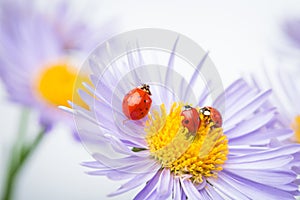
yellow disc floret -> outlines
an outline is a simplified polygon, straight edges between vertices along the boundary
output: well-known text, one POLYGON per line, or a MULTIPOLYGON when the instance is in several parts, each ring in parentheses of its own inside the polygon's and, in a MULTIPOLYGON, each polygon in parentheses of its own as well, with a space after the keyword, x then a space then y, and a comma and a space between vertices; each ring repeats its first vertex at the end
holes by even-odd
MULTIPOLYGON (((73 91, 77 77, 83 81, 88 81, 88 78, 86 77, 77 76, 77 70, 74 68, 69 66, 68 64, 59 62, 52 65, 46 66, 43 70, 39 72, 34 82, 34 88, 36 89, 37 93, 40 97, 51 105, 55 106, 65 106, 69 107, 68 100, 73 100, 73 91)), ((77 103, 83 107, 88 108, 88 106, 82 101, 77 103)), ((76 91, 74 94, 74 98, 79 99, 78 95, 76 91)))
POLYGON ((215 177, 218 171, 222 171, 222 166, 227 159, 228 149, 228 142, 226 137, 223 133, 222 128, 212 128, 213 124, 203 125, 202 123, 196 133, 190 133, 186 127, 182 126, 181 122, 183 118, 180 114, 181 110, 183 104, 178 103, 174 103, 171 108, 170 112, 167 116, 166 110, 164 105, 161 105, 160 112, 155 111, 149 116, 149 120, 147 121, 145 130, 147 133, 146 139, 152 156, 161 164, 163 168, 169 168, 174 175, 189 177, 194 183, 200 183, 203 181, 203 177, 215 177))

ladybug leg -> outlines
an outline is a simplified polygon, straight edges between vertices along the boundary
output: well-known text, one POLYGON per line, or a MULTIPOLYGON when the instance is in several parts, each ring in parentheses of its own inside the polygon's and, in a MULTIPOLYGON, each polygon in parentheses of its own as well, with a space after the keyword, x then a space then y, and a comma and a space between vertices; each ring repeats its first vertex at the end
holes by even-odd
POLYGON ((187 140, 191 138, 191 137, 195 138, 196 134, 196 132, 190 132, 190 131, 186 133, 185 136, 187 140))

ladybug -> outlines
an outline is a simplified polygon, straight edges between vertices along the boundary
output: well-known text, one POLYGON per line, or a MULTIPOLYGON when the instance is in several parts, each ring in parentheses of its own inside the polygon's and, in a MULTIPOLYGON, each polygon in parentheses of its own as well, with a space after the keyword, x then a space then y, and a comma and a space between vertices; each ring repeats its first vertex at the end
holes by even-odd
POLYGON ((186 105, 185 104, 184 109, 181 113, 181 116, 184 116, 184 119, 182 121, 182 125, 187 128, 188 128, 189 132, 197 132, 200 126, 200 119, 198 111, 194 108, 188 105, 186 105))
POLYGON ((123 99, 122 106, 122 110, 126 117, 131 120, 138 120, 146 116, 148 113, 150 109, 152 102, 150 88, 150 86, 146 84, 142 84, 141 86, 133 89, 126 94, 123 99))
POLYGON ((220 113, 217 109, 214 108, 209 106, 205 106, 205 107, 200 108, 199 113, 202 114, 203 118, 206 123, 207 124, 211 122, 213 122, 213 127, 216 128, 222 127, 222 117, 220 113))

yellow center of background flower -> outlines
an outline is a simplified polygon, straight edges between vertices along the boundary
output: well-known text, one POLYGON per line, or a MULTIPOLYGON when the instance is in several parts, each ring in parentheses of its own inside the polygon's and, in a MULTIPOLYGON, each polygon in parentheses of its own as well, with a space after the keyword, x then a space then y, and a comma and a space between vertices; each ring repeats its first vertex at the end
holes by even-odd
MULTIPOLYGON (((77 71, 75 68, 71 67, 66 63, 58 63, 45 68, 39 73, 35 83, 35 86, 37 90, 39 95, 50 104, 54 106, 65 106, 69 107, 68 100, 72 101, 73 97, 73 91, 75 84, 76 80, 82 82, 89 82, 88 77, 77 76, 77 71)), ((85 108, 89 108, 81 99, 76 91, 74 95, 74 99, 76 99, 76 103, 85 108)), ((79 86, 83 89, 83 86, 79 86)))
POLYGON ((159 114, 158 110, 151 113, 153 114, 149 116, 149 120, 147 121, 145 130, 147 134, 146 139, 152 156, 161 163, 163 168, 169 168, 174 175, 189 177, 195 184, 203 182, 203 177, 217 177, 217 172, 223 170, 222 166, 227 159, 228 149, 228 142, 227 138, 223 133, 222 128, 211 128, 212 124, 206 125, 201 125, 196 133, 190 133, 186 127, 183 127, 181 122, 184 118, 180 115, 182 110, 181 109, 183 104, 174 103, 171 108, 169 115, 167 115, 165 107, 162 103, 159 114))
POLYGON ((296 142, 300 143, 300 115, 299 115, 297 116, 296 116, 293 124, 292 125, 292 129, 294 130, 295 134, 295 138, 296 142))

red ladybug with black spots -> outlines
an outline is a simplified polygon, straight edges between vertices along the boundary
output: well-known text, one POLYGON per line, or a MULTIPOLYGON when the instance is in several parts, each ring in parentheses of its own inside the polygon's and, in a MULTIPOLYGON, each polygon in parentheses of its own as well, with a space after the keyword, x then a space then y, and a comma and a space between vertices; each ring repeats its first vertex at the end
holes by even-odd
POLYGON ((186 105, 185 104, 184 109, 181 113, 181 116, 184 116, 184 119, 182 121, 182 125, 187 128, 188 128, 189 132, 193 132, 191 133, 197 132, 200 126, 200 120, 198 111, 194 108, 188 105, 186 105))
POLYGON ((205 122, 207 124, 211 122, 213 123, 213 128, 217 128, 222 127, 222 117, 220 113, 217 109, 214 108, 209 106, 205 106, 205 107, 200 108, 199 113, 202 114, 205 122))
POLYGON ((137 120, 141 119, 147 115, 150 109, 152 102, 150 88, 150 86, 146 84, 142 84, 141 86, 133 89, 126 94, 123 99, 122 106, 122 110, 126 117, 131 120, 137 120))

